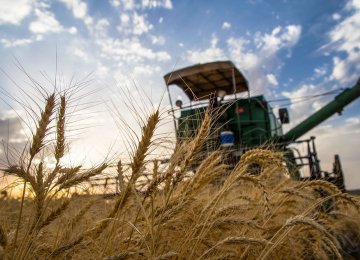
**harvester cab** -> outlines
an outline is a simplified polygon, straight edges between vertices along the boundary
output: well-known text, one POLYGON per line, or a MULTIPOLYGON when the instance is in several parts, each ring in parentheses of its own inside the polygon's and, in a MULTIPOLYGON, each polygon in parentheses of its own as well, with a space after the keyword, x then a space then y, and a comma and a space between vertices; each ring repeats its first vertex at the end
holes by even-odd
POLYGON ((346 89, 327 105, 293 128, 284 135, 282 125, 290 122, 290 117, 286 108, 280 108, 278 116, 276 116, 264 95, 250 96, 249 87, 247 80, 231 61, 218 61, 204 64, 199 64, 168 73, 164 76, 172 109, 177 140, 180 142, 194 136, 202 122, 205 111, 210 107, 216 114, 212 132, 205 146, 204 156, 219 148, 227 151, 228 164, 235 165, 240 159, 242 154, 248 150, 261 146, 270 146, 284 150, 287 157, 287 165, 296 178, 301 179, 307 178, 314 179, 324 178, 333 182, 344 191, 343 176, 339 155, 335 156, 334 168, 332 172, 323 172, 320 167, 320 162, 317 156, 314 136, 307 140, 297 140, 303 135, 332 115, 339 112, 348 104, 360 96, 360 81, 352 88, 346 89), (169 85, 178 85, 190 100, 190 105, 183 106, 181 99, 175 101, 175 108, 169 90, 169 85), (290 145, 295 143, 304 143, 307 147, 305 156, 293 151, 290 145), (300 169, 308 165, 309 177, 305 177, 300 174, 300 169))

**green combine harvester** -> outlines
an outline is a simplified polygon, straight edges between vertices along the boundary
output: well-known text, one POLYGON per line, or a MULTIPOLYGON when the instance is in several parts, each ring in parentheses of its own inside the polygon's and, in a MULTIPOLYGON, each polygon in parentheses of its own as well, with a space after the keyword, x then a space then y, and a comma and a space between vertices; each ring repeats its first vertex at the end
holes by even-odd
POLYGON ((168 73, 164 77, 166 83, 173 114, 177 138, 179 142, 195 135, 198 128, 201 124, 204 113, 209 105, 214 110, 219 111, 219 116, 214 125, 214 130, 205 147, 205 154, 217 149, 222 148, 227 151, 230 164, 235 165, 240 159, 242 154, 248 150, 266 145, 271 145, 284 151, 287 158, 286 162, 290 172, 294 173, 295 178, 300 180, 307 179, 325 179, 336 184, 341 190, 345 191, 343 175, 339 156, 335 155, 332 172, 321 171, 320 162, 316 153, 315 137, 305 140, 297 140, 302 136, 331 116, 336 113, 340 113, 344 107, 360 96, 360 80, 351 88, 345 89, 328 104, 284 134, 281 126, 290 122, 290 118, 286 108, 280 108, 278 118, 263 95, 250 97, 248 82, 244 76, 231 61, 220 61, 203 64, 199 64, 168 73), (176 108, 173 105, 169 89, 169 85, 176 85, 181 88, 190 99, 190 105, 184 108, 181 99, 175 101, 176 108), (300 154, 297 149, 293 149, 293 144, 301 144, 305 144, 307 154, 300 154), (304 177, 301 171, 308 166, 308 177, 304 177), (175 117, 175 110, 180 110, 180 116, 175 117))

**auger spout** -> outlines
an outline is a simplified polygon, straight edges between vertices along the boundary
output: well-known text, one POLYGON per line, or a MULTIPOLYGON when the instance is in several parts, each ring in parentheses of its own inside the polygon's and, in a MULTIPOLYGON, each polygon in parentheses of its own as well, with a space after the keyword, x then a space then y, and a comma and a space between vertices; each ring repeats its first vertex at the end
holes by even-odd
POLYGON ((334 100, 329 103, 306 119, 290 130, 282 137, 282 141, 287 142, 294 141, 318 125, 327 119, 331 116, 336 113, 341 113, 344 107, 349 104, 360 96, 360 77, 356 84, 352 87, 346 89, 334 98, 334 100))

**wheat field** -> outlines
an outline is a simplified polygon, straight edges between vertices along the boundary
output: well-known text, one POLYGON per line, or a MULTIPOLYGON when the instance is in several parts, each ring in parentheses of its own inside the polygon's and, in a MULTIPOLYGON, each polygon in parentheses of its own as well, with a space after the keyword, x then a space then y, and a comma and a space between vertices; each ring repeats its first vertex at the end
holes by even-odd
POLYGON ((213 125, 213 116, 210 110, 206 112, 201 126, 194 137, 177 144, 166 165, 161 167, 157 159, 148 160, 149 154, 159 147, 156 131, 163 117, 158 108, 149 114, 142 127, 142 131, 131 155, 130 176, 123 172, 121 162, 118 160, 119 192, 112 197, 95 194, 74 194, 73 189, 106 171, 111 162, 102 162, 88 170, 79 165, 69 167, 62 164, 62 159, 66 152, 67 140, 66 136, 69 96, 67 92, 56 92, 44 95, 45 101, 28 145, 15 163, 9 163, 1 168, 5 176, 14 176, 21 185, 21 199, 3 197, 0 201, 0 259, 198 259, 360 259, 360 198, 343 193, 331 183, 320 180, 302 182, 291 180, 281 152, 264 149, 253 149, 244 154, 234 169, 226 165, 223 151, 217 150, 204 156, 199 156, 211 133, 213 125), (51 153, 57 162, 54 168, 48 168, 44 160, 44 153, 51 153), (250 175, 252 163, 260 165, 260 175, 250 175), (139 190, 139 182, 143 182, 145 174, 147 183, 139 190), (189 174, 196 163, 196 173, 189 174))

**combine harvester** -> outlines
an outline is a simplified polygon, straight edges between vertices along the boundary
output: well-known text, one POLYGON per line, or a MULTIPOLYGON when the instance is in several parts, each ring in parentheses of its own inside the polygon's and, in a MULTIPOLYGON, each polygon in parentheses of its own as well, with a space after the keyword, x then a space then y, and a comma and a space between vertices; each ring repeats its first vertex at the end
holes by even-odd
POLYGON ((203 64, 199 64, 168 73, 164 77, 166 83, 173 114, 177 138, 179 142, 194 135, 201 124, 205 110, 210 106, 215 110, 221 111, 220 115, 214 124, 214 131, 206 144, 204 149, 206 154, 220 147, 227 151, 229 163, 235 165, 240 159, 242 154, 248 150, 258 147, 263 147, 270 144, 278 149, 285 151, 287 165, 290 172, 294 173, 294 177, 299 180, 310 179, 325 179, 337 185, 341 190, 345 191, 343 173, 339 156, 336 154, 332 172, 322 171, 316 150, 315 137, 305 140, 297 140, 303 135, 336 113, 340 114, 344 107, 360 96, 360 79, 353 88, 345 89, 328 104, 284 134, 281 126, 290 122, 290 118, 286 108, 279 108, 279 118, 274 113, 271 107, 263 95, 250 97, 248 82, 242 74, 231 61, 220 61, 203 64), (169 89, 169 85, 176 85, 181 88, 190 99, 190 105, 184 108, 181 100, 176 100, 175 104, 178 108, 173 106, 169 89), (302 154, 295 148, 293 144, 305 144, 307 154, 302 154), (301 173, 308 166, 308 177, 304 177, 301 173), (246 93, 247 97, 239 99, 239 93, 246 93), (180 109, 180 116, 176 118, 175 113, 176 109, 180 109))

